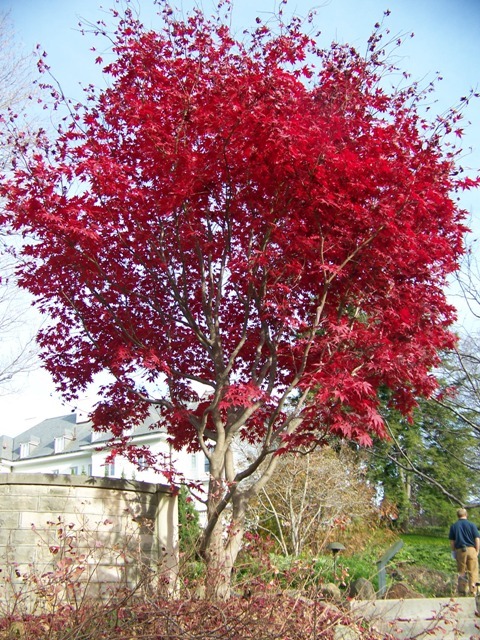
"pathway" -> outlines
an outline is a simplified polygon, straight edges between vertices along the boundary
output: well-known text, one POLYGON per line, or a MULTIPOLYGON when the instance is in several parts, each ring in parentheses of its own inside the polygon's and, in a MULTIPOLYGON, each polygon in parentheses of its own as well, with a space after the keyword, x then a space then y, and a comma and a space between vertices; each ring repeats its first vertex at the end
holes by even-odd
POLYGON ((352 601, 352 610, 370 621, 380 633, 389 633, 399 639, 414 638, 418 640, 480 640, 480 618, 475 617, 475 602, 473 597, 443 598, 419 599, 362 601, 352 601))

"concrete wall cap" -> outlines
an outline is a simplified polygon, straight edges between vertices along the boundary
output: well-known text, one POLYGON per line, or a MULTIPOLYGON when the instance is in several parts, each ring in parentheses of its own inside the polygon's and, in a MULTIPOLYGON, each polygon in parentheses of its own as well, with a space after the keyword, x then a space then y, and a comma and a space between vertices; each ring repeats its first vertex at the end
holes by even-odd
POLYGON ((140 493, 160 493, 173 494, 171 487, 167 485, 115 478, 86 476, 65 474, 20 473, 14 473, 0 473, 0 485, 49 485, 79 487, 104 488, 135 492, 140 493))

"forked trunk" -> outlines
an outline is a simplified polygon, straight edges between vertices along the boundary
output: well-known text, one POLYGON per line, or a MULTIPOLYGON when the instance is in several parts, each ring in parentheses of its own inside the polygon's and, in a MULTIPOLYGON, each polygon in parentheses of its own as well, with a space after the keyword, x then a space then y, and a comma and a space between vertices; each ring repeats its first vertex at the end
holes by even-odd
POLYGON ((233 500, 230 522, 226 522, 220 517, 211 529, 206 529, 202 546, 202 552, 206 565, 205 594, 207 598, 215 600, 225 600, 230 597, 233 568, 242 544, 244 532, 244 520, 245 516, 243 504, 239 504, 239 501, 233 500))

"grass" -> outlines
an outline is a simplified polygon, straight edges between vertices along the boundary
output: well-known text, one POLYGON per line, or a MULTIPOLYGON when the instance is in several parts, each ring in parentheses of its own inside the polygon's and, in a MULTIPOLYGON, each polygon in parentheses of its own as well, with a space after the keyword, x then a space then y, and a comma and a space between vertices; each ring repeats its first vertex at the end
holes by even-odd
POLYGON ((426 567, 433 570, 451 572, 455 570, 454 562, 451 557, 450 544, 447 535, 441 537, 437 536, 432 536, 412 534, 403 534, 401 537, 405 545, 395 558, 395 562, 405 562, 426 567))

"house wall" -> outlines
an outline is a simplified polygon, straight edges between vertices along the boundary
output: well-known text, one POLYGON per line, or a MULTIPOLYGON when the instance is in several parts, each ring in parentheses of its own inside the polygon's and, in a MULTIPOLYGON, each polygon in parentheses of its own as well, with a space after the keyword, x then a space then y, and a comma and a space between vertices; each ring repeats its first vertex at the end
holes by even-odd
MULTIPOLYGON (((183 480, 197 482, 208 482, 209 474, 205 466, 205 457, 203 453, 192 454, 184 450, 177 452, 171 452, 167 443, 162 439, 144 439, 140 437, 134 442, 138 446, 147 445, 149 450, 154 457, 158 459, 158 464, 161 468, 163 457, 169 460, 183 480)), ((148 482, 155 482, 162 481, 162 473, 152 468, 139 469, 137 465, 132 463, 126 457, 116 456, 114 464, 114 477, 118 477, 148 482)), ((108 450, 97 450, 91 451, 91 460, 92 476, 105 476, 106 459, 108 455, 108 450)))
MULTIPOLYGON (((53 455, 47 457, 35 458, 35 457, 17 460, 11 464, 8 470, 17 473, 39 473, 69 475, 94 475, 89 473, 91 462, 91 453, 87 451, 79 451, 74 453, 53 455)), ((104 475, 103 471, 100 475, 104 475)))
POLYGON ((0 475, 0 584, 0 600, 5 611, 13 604, 27 611, 50 610, 55 602, 76 599, 85 595, 106 598, 121 587, 135 588, 147 578, 154 576, 170 588, 174 586, 178 561, 178 521, 177 498, 163 485, 116 479, 46 474, 9 473, 0 475))

